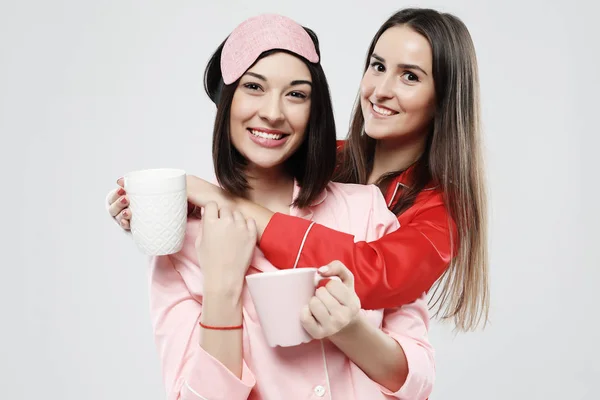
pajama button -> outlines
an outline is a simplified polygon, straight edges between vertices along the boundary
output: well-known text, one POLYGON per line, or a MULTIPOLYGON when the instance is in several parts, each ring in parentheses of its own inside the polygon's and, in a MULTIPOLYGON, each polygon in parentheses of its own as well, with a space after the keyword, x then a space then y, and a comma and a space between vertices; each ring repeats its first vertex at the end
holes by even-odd
POLYGON ((320 386, 316 386, 314 389, 315 394, 320 397, 323 397, 325 393, 325 388, 323 386, 319 385, 320 386))

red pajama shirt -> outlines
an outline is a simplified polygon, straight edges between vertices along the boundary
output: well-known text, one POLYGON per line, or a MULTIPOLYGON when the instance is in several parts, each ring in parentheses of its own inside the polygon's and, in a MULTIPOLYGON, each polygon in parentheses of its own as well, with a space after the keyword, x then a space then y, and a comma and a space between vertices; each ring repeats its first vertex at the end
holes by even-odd
MULTIPOLYGON (((431 185, 419 193, 413 205, 399 216, 400 228, 373 242, 355 241, 353 236, 304 219, 280 213, 274 214, 262 235, 259 246, 267 258, 280 269, 323 266, 334 260, 340 260, 354 273, 356 291, 364 309, 389 308, 411 303, 428 291, 449 265, 452 255, 450 229, 454 229, 452 237, 456 238, 456 228, 443 201, 443 193, 431 185)), ((400 175, 389 185, 385 198, 388 206, 397 200, 402 189, 410 184, 410 168, 400 175)), ((369 211, 357 209, 357 213, 369 211)))

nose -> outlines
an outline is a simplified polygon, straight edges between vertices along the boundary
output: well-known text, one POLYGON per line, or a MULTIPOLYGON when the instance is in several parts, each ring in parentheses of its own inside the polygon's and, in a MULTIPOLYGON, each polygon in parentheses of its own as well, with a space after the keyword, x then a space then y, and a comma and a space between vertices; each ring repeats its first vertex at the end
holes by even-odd
POLYGON ((381 76, 376 85, 374 93, 377 99, 388 99, 393 97, 394 75, 389 73, 384 74, 386 75, 381 76))
POLYGON ((281 106, 279 96, 274 95, 265 96, 263 103, 259 110, 259 117, 273 125, 283 120, 284 118, 283 112, 281 106))

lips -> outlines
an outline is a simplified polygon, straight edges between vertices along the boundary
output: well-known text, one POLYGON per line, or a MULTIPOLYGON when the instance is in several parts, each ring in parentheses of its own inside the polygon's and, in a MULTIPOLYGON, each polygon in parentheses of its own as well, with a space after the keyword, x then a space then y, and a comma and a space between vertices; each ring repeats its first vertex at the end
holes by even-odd
POLYGON ((280 140, 287 135, 282 132, 278 131, 270 130, 263 129, 249 128, 249 132, 253 135, 260 138, 267 139, 276 140, 280 140))
POLYGON ((250 138, 253 142, 262 147, 267 148, 276 148, 284 145, 290 135, 276 130, 272 130, 260 128, 248 128, 247 130, 250 138))
POLYGON ((387 107, 375 104, 371 102, 371 108, 374 114, 379 115, 377 116, 387 117, 392 116, 398 114, 398 112, 387 107))

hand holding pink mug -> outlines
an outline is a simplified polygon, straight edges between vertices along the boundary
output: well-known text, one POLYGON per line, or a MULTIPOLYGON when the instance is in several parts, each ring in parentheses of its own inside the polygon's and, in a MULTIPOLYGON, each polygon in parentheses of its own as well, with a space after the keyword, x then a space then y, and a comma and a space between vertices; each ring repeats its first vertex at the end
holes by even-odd
POLYGON ((309 342, 313 339, 302 326, 300 317, 302 308, 308 304, 320 282, 326 279, 340 279, 336 276, 324 277, 318 273, 316 268, 302 268, 254 274, 246 277, 246 282, 268 344, 272 347, 278 346, 287 347, 309 342))

